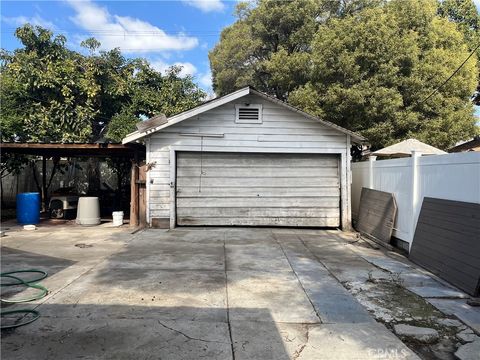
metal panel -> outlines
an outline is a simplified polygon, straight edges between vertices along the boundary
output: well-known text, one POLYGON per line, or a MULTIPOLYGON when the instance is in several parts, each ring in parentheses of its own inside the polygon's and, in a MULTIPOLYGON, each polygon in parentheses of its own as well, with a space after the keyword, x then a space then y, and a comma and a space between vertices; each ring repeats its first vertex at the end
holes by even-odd
POLYGON ((426 197, 423 202, 415 233, 410 255, 411 260, 419 264, 473 296, 479 295, 480 279, 480 204, 430 198, 426 197))
POLYGON ((339 155, 290 154, 221 153, 180 152, 177 155, 176 205, 177 221, 178 225, 223 225, 337 227, 340 225, 340 194, 339 155))
POLYGON ((360 233, 364 234, 382 242, 389 245, 394 225, 397 208, 396 202, 393 194, 367 188, 362 188, 359 209, 357 229, 360 233))

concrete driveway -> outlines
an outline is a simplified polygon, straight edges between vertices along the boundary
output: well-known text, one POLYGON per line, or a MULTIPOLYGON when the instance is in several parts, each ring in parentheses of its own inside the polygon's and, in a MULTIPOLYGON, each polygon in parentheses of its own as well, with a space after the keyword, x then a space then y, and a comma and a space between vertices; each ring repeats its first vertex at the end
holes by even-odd
POLYGON ((41 283, 50 288, 50 294, 35 305, 43 317, 31 324, 2 334, 1 355, 6 359, 201 359, 409 359, 418 358, 399 339, 373 318, 341 284, 342 271, 330 271, 348 263, 355 276, 364 276, 372 270, 370 265, 345 246, 354 239, 352 235, 335 231, 264 229, 180 229, 172 231, 148 230, 132 235, 124 230, 85 228, 55 229, 11 233, 2 240, 2 271, 32 267, 46 269, 51 275, 41 283))

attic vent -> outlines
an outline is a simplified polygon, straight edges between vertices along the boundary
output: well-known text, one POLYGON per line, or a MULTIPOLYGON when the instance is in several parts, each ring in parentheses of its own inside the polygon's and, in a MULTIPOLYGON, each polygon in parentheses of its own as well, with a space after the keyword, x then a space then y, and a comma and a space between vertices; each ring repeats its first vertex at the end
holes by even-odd
POLYGON ((259 109, 257 108, 239 108, 239 112, 238 116, 239 120, 257 120, 258 122, 259 116, 259 109))
POLYGON ((235 106, 236 110, 236 116, 235 123, 262 123, 262 104, 239 104, 235 106))

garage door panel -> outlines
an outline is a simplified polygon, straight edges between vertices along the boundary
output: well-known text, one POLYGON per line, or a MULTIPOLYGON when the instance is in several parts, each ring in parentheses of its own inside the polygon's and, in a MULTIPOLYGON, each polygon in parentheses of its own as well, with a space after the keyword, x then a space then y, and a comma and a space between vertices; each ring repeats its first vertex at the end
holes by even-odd
MULTIPOLYGON (((292 158, 285 158, 280 162, 272 162, 272 154, 253 154, 253 157, 242 156, 232 153, 205 153, 205 151, 201 157, 194 153, 183 153, 177 160, 177 167, 182 168, 186 166, 194 166, 198 167, 201 159, 203 167, 239 167, 243 166, 264 168, 265 167, 278 167, 282 168, 289 167, 312 167, 312 159, 307 157, 305 158, 300 157, 292 158)), ((330 167, 338 167, 338 161, 336 156, 330 156, 316 159, 315 166, 330 167)))
POLYGON ((216 197, 194 198, 177 198, 177 208, 204 207, 215 207, 219 208, 224 207, 277 207, 281 208, 288 207, 338 207, 339 199, 341 198, 333 196, 331 197, 270 197, 232 198, 216 197))
POLYGON ((230 225, 271 226, 323 226, 336 227, 340 225, 339 157, 335 155, 309 154, 202 153, 179 152, 177 156, 177 175, 176 190, 177 224, 182 225, 230 225))
MULTIPOLYGON (((251 177, 243 177, 240 184, 238 178, 230 177, 225 178, 211 177, 204 178, 202 175, 201 180, 201 188, 213 187, 214 188, 233 188, 241 186, 244 187, 259 187, 282 188, 291 188, 298 187, 300 182, 302 187, 320 187, 324 186, 331 187, 339 187, 339 180, 337 177, 305 178, 281 178, 259 177, 255 178, 251 177)), ((194 177, 177 177, 177 188, 182 189, 186 186, 196 187, 199 188, 200 184, 200 175, 199 173, 194 177)))
POLYGON ((293 187, 216 187, 206 187, 202 184, 200 192, 199 190, 199 186, 184 186, 177 194, 181 193, 181 197, 196 197, 203 198, 207 196, 214 197, 274 197, 278 196, 279 191, 284 192, 283 197, 308 197, 314 192, 316 196, 340 196, 340 189, 336 186, 314 187, 303 187, 299 188, 293 187))
POLYGON ((291 168, 269 167, 256 167, 254 168, 246 166, 238 167, 211 167, 209 168, 197 166, 199 167, 182 167, 178 168, 177 175, 179 177, 195 177, 197 178, 202 170, 202 178, 214 177, 227 178, 235 178, 244 177, 248 171, 248 178, 261 177, 288 177, 292 178, 302 177, 300 178, 309 177, 318 179, 322 176, 336 177, 338 171, 338 167, 323 167, 319 168, 315 167, 296 167, 294 172, 291 168))
POLYGON ((338 208, 323 208, 319 210, 318 208, 251 208, 247 207, 241 208, 242 207, 234 208, 211 208, 200 207, 198 208, 190 208, 188 213, 190 217, 217 218, 223 218, 236 217, 240 218, 259 217, 265 218, 268 217, 292 217, 301 218, 303 217, 338 218, 340 214, 338 208))
POLYGON ((213 226, 279 226, 302 227, 338 227, 338 219, 334 218, 294 218, 290 217, 246 218, 203 218, 183 217, 178 219, 181 225, 200 226, 208 225, 213 226))

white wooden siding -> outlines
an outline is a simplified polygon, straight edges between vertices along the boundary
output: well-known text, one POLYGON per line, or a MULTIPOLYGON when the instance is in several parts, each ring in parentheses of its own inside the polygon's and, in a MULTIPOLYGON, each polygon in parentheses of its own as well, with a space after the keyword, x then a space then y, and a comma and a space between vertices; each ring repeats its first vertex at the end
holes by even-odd
MULTIPOLYGON (((301 153, 324 154, 339 154, 344 165, 349 155, 347 148, 347 135, 262 98, 254 95, 250 95, 243 98, 208 111, 200 115, 171 126, 149 136, 149 163, 155 162, 155 166, 150 170, 149 179, 147 186, 149 195, 148 212, 150 219, 158 217, 165 218, 170 218, 176 209, 172 209, 170 192, 172 152, 179 151, 197 151, 226 153, 237 152, 266 153, 301 153), (235 104, 246 102, 253 104, 262 104, 263 109, 262 124, 241 124, 235 123, 235 104), (181 135, 186 133, 211 134, 220 134, 224 137, 203 137, 203 147, 201 137, 181 135)), ((348 202, 346 185, 347 181, 342 179, 346 176, 346 166, 342 166, 341 171, 342 186, 341 193, 342 199, 348 202)), ((349 226, 345 222, 348 216, 342 214, 343 224, 349 226)), ((347 209, 341 211, 347 213, 347 209)))

